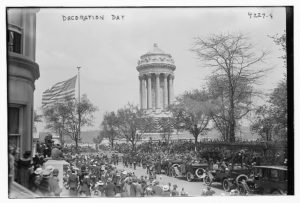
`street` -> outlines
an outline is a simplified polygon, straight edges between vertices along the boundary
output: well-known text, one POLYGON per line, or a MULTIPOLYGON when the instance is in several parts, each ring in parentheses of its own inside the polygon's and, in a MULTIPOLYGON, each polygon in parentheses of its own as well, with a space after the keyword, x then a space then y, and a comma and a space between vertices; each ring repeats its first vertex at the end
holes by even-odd
MULTIPOLYGON (((206 188, 206 185, 201 181, 197 181, 189 182, 184 178, 177 178, 166 176, 168 175, 160 174, 162 175, 157 175, 156 179, 159 181, 160 185, 168 185, 168 183, 171 183, 172 185, 177 184, 179 193, 184 187, 184 191, 188 193, 189 196, 201 196, 202 190, 206 188)), ((117 169, 123 170, 123 169, 127 171, 128 172, 134 172, 137 177, 144 176, 148 176, 148 174, 146 174, 146 169, 137 166, 135 171, 132 166, 132 168, 127 168, 122 165, 124 164, 121 164, 117 165, 117 169)), ((215 191, 215 195, 218 196, 224 196, 229 195, 229 193, 224 191, 220 183, 213 183, 211 187, 211 190, 215 191)), ((61 197, 69 197, 69 192, 67 189, 63 188, 63 190, 61 194, 61 197)))
MULTIPOLYGON (((207 186, 201 181, 188 182, 185 178, 177 178, 166 176, 168 175, 160 174, 162 175, 157 175, 157 180, 159 180, 160 185, 168 185, 168 183, 171 183, 172 185, 177 184, 179 193, 184 187, 185 192, 187 192, 189 196, 201 196, 202 190, 206 188, 207 186)), ((137 166, 135 171, 133 168, 126 168, 121 164, 120 164, 116 167, 119 169, 123 169, 129 172, 134 172, 137 177, 140 177, 141 175, 148 176, 146 173, 146 169, 137 166)), ((215 191, 215 195, 219 196, 222 195, 229 195, 229 193, 224 191, 222 188, 221 184, 217 183, 213 183, 211 187, 211 189, 215 191)))

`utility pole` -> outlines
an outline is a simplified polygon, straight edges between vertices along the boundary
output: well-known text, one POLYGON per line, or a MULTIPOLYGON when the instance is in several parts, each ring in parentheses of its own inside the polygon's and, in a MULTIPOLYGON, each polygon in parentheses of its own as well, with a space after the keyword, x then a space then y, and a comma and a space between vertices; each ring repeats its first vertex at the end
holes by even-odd
POLYGON ((80 140, 81 134, 81 128, 80 130, 81 126, 80 128, 81 124, 81 117, 79 108, 80 106, 80 68, 82 67, 77 66, 79 67, 75 67, 78 69, 78 108, 77 106, 78 114, 78 130, 79 128, 78 136, 78 140, 80 140))

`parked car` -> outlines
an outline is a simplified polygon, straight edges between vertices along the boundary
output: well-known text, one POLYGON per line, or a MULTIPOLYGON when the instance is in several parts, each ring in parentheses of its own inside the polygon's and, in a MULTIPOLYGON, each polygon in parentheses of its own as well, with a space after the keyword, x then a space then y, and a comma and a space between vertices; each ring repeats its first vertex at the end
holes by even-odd
POLYGON ((185 177, 187 181, 191 182, 191 181, 203 179, 205 177, 205 173, 208 167, 208 163, 203 161, 189 161, 191 162, 187 162, 180 164, 173 164, 171 170, 171 175, 174 177, 185 177))
POLYGON ((166 175, 171 176, 172 176, 172 169, 173 171, 172 167, 176 165, 180 165, 184 162, 183 161, 182 159, 167 159, 169 160, 164 160, 162 163, 162 170, 166 175))
POLYGON ((250 167, 244 165, 234 164, 236 165, 221 168, 221 167, 218 168, 213 170, 207 171, 205 176, 204 179, 205 184, 209 186, 213 184, 214 182, 218 182, 222 184, 224 190, 228 192, 232 189, 237 188, 239 184, 242 180, 248 180, 248 176, 250 173, 250 167))
POLYGON ((238 188, 239 192, 243 195, 256 194, 264 195, 262 194, 282 195, 286 195, 287 193, 287 167, 285 166, 255 166, 253 172, 253 176, 244 182, 241 183, 238 188))

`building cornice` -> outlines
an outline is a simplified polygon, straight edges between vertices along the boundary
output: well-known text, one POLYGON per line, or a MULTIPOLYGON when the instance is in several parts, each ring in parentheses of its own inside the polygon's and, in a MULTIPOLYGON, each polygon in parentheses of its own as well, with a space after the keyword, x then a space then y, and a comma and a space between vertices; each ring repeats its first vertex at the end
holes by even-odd
POLYGON ((173 71, 176 69, 176 66, 171 64, 163 63, 148 63, 146 64, 142 64, 136 67, 136 68, 138 71, 145 70, 149 68, 165 68, 169 69, 173 71))
POLYGON ((31 60, 25 56, 17 53, 9 52, 8 53, 8 65, 16 65, 17 67, 21 67, 26 69, 32 73, 34 81, 35 80, 36 80, 40 77, 39 66, 39 65, 31 60))

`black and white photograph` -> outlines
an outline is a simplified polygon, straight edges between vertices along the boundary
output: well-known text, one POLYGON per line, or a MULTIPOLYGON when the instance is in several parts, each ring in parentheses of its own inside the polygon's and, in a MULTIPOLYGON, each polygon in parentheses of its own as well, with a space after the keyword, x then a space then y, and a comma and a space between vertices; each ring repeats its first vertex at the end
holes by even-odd
POLYGON ((116 6, 63 7, 28 6, 5 6, 6 24, 1 27, 6 30, 6 66, 0 69, 6 69, 7 88, 6 108, 7 128, 3 130, 7 139, 4 167, 8 170, 2 181, 7 181, 7 199, 58 198, 124 198, 228 196, 286 196, 294 196, 294 115, 293 108, 294 38, 293 29, 294 7, 290 5, 258 6, 116 6))

